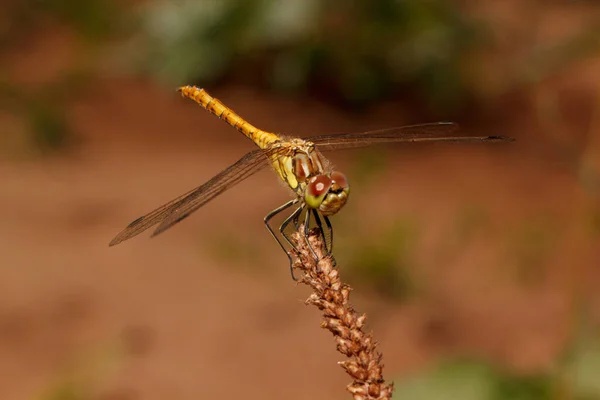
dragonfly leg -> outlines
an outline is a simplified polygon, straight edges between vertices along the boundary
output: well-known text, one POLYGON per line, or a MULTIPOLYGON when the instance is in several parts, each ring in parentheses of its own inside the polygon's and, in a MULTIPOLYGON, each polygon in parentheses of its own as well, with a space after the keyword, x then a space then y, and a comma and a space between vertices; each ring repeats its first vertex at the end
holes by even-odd
POLYGON ((293 243, 290 236, 289 235, 285 233, 285 231, 290 223, 293 221, 297 221, 300 215, 304 209, 304 205, 299 207, 289 216, 289 217, 285 219, 280 227, 280 232, 290 246, 296 250, 297 250, 296 246, 293 243))
POLYGON ((312 253, 316 261, 320 260, 316 253, 312 246, 311 246, 309 241, 310 227, 310 220, 311 210, 307 208, 304 224, 304 234, 306 242, 312 253))
POLYGON ((318 228, 320 232, 319 233, 321 237, 324 242, 327 253, 329 253, 329 248, 328 243, 320 216, 317 210, 313 209, 309 211, 311 211, 316 222, 318 228))
POLYGON ((294 227, 295 225, 296 230, 299 230, 300 228, 299 222, 299 218, 301 214, 302 213, 299 213, 295 215, 293 219, 294 227))
POLYGON ((326 231, 324 228, 321 219, 321 214, 314 208, 312 211, 318 227, 322 233, 322 237, 324 241, 326 250, 328 255, 332 254, 333 240, 333 229, 330 221, 327 216, 323 216, 327 229, 326 231))
POLYGON ((324 216, 324 219, 326 224, 329 231, 329 236, 330 240, 329 243, 328 254, 331 254, 333 249, 333 228, 330 220, 328 216, 324 216))
MULTIPOLYGON (((275 239, 287 256, 289 260, 290 264, 290 270, 293 266, 293 261, 291 256, 281 241, 277 236, 274 231, 270 226, 269 221, 275 216, 290 207, 297 203, 300 199, 293 199, 286 203, 275 209, 265 216, 264 223, 274 239, 275 239)), ((286 236, 286 240, 290 241, 286 236)), ((292 277, 294 277, 292 272, 292 277)))
MULTIPOLYGON (((291 238, 284 232, 292 220, 297 219, 302 212, 305 206, 300 206, 288 217, 284 220, 279 229, 282 236, 293 249, 297 251, 296 246, 292 243, 291 238)), ((293 269, 293 265, 294 264, 290 263, 290 272, 293 280, 297 280, 295 277, 293 269)))
POLYGON ((326 232, 324 228, 323 229, 323 225, 321 221, 321 216, 317 210, 312 210, 314 218, 315 218, 317 225, 321 231, 321 235, 324 241, 327 254, 327 256, 331 256, 334 268, 337 264, 336 261, 332 254, 333 242, 333 230, 331 222, 327 216, 323 216, 327 230, 326 232))
POLYGON ((336 267, 337 263, 332 253, 333 247, 333 228, 328 216, 324 216, 324 219, 326 224, 329 231, 329 236, 330 238, 328 251, 328 255, 330 255, 333 263, 333 266, 336 267))

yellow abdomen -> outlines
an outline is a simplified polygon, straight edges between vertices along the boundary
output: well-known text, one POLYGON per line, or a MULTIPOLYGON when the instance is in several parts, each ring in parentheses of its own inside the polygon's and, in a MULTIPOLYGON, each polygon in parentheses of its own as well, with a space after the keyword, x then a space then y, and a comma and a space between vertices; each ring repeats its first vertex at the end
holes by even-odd
POLYGON ((245 120, 217 99, 208 94, 205 90, 197 87, 188 85, 177 89, 182 93, 182 97, 186 97, 194 101, 212 114, 217 116, 252 140, 258 147, 265 149, 273 142, 280 139, 277 135, 258 129, 245 120))

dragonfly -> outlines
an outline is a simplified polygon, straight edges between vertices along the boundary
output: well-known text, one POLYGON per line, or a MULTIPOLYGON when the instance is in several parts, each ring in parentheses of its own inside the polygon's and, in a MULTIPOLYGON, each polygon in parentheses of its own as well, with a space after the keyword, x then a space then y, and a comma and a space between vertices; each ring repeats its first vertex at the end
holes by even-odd
POLYGON ((452 122, 437 122, 403 126, 357 133, 328 134, 306 138, 287 137, 256 128, 202 88, 189 85, 178 88, 183 97, 190 99, 240 132, 255 143, 258 148, 250 152, 203 184, 136 219, 115 236, 109 245, 114 246, 139 234, 157 225, 151 237, 158 235, 183 220, 221 194, 269 165, 294 194, 293 198, 270 212, 264 218, 265 225, 289 259, 291 275, 294 280, 292 250, 297 250, 287 229, 292 222, 298 230, 303 224, 305 238, 308 239, 311 217, 319 230, 325 243, 326 255, 332 257, 333 241, 333 230, 330 217, 338 213, 348 201, 350 190, 349 182, 344 174, 334 169, 321 152, 364 147, 378 144, 399 143, 489 143, 509 142, 515 139, 504 136, 455 136, 458 125, 452 122), (288 250, 271 225, 271 218, 295 206, 278 228, 279 233, 290 249, 288 250))

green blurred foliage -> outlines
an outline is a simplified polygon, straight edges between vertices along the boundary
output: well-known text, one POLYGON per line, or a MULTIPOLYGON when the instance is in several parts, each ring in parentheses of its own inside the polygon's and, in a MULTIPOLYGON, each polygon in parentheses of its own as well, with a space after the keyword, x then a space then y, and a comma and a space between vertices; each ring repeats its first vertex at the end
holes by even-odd
POLYGON ((600 400, 600 382, 597 378, 600 365, 600 349, 596 340, 595 347, 590 347, 593 343, 582 343, 582 347, 571 365, 545 372, 522 374, 499 368, 485 361, 471 360, 454 360, 443 362, 430 369, 414 375, 395 380, 394 399, 431 400, 450 398, 457 398, 464 400, 555 400, 563 399, 582 400, 600 400))
POLYGON ((41 393, 34 398, 41 400, 90 400, 100 398, 100 395, 117 373, 124 358, 125 354, 121 345, 110 345, 94 349, 81 356, 81 355, 71 361, 67 367, 59 372, 52 383, 43 389, 41 393))
POLYGON ((48 394, 42 397, 43 400, 84 400, 94 398, 87 391, 84 387, 80 387, 77 383, 67 379, 65 381, 59 382, 56 386, 49 390, 48 394))
POLYGON ((26 117, 30 124, 33 136, 33 143, 40 149, 45 152, 66 147, 73 139, 73 135, 67 124, 63 108, 54 106, 48 102, 43 103, 33 103, 26 109, 27 115, 26 117))
POLYGON ((433 368, 414 375, 393 380, 395 384, 394 399, 429 400, 449 398, 455 398, 463 400, 486 400, 493 391, 492 372, 487 365, 482 363, 462 361, 442 363, 433 368))
POLYGON ((600 368, 600 331, 592 316, 592 309, 589 303, 580 298, 580 302, 575 302, 573 309, 573 337, 558 359, 558 370, 563 386, 563 391, 572 398, 586 400, 600 400, 600 383, 598 372, 600 368))
POLYGON ((26 0, 17 2, 7 2, 3 7, 4 17, 0 21, 0 49, 3 50, 19 42, 20 38, 35 32, 37 28, 48 26, 53 23, 58 23, 69 27, 82 38, 88 41, 93 41, 110 37, 117 32, 122 12, 112 0, 89 0, 85 1, 71 0, 26 0))
POLYGON ((102 0, 88 0, 84 1, 76 0, 54 0, 43 2, 46 11, 56 16, 57 18, 70 24, 74 29, 78 33, 88 41, 95 41, 107 38, 111 36, 117 31, 119 16, 121 12, 112 1, 102 0))
POLYGON ((555 381, 547 374, 534 374, 526 376, 522 376, 496 368, 487 362, 472 360, 454 360, 441 363, 430 370, 405 378, 396 381, 396 388, 393 398, 401 399, 406 398, 414 400, 429 400, 449 398, 455 398, 464 400, 548 400, 553 398, 555 381))
POLYGON ((64 149, 75 143, 75 136, 67 123, 66 110, 69 101, 77 97, 83 87, 97 71, 97 58, 102 46, 122 31, 123 12, 112 1, 106 0, 79 1, 75 0, 29 0, 20 2, 9 2, 3 9, 3 18, 0 18, 0 55, 21 51, 20 44, 54 26, 65 27, 78 38, 77 58, 73 64, 49 81, 34 85, 18 83, 11 80, 4 66, 0 66, 0 104, 14 115, 24 120, 28 128, 27 144, 44 154, 64 149))
POLYGON ((573 335, 551 365, 538 371, 521 373, 509 368, 499 366, 489 361, 476 358, 450 358, 422 371, 395 380, 394 398, 400 399, 407 398, 414 400, 433 400, 445 398, 458 398, 462 400, 558 400, 566 399, 575 400, 600 400, 600 383, 598 372, 600 368, 600 336, 598 330, 590 321, 588 307, 576 308, 573 324, 573 335))
POLYGON ((457 7, 447 2, 430 0, 415 2, 388 0, 325 1, 317 0, 178 0, 150 2, 141 15, 142 34, 136 36, 128 50, 136 55, 140 68, 172 85, 187 83, 205 84, 223 78, 233 72, 281 90, 298 91, 315 88, 349 104, 365 104, 382 98, 403 87, 416 88, 430 103, 450 106, 459 103, 466 86, 463 80, 462 66, 470 52, 481 46, 479 39, 483 37, 473 22, 466 19, 457 7))
POLYGON ((596 399, 600 399, 600 379, 598 379, 598 371, 600 371, 600 340, 585 340, 577 343, 565 369, 565 378, 571 387, 570 391, 577 395, 577 398, 589 400, 596 399))
POLYGON ((85 71, 72 69, 51 82, 37 86, 32 89, 27 89, 6 81, 0 81, 0 104, 4 105, 7 110, 23 119, 28 127, 28 136, 27 141, 30 146, 45 154, 64 149, 76 143, 76 136, 67 122, 66 108, 69 100, 82 86, 86 80, 85 71))

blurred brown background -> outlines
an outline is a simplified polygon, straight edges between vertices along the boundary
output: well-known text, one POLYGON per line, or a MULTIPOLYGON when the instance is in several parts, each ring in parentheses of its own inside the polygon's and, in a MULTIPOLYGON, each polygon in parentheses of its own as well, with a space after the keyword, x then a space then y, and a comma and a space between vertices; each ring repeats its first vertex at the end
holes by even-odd
POLYGON ((290 281, 286 259, 263 226, 262 217, 289 197, 271 172, 263 172, 229 191, 173 229, 151 241, 145 234, 111 249, 107 242, 131 220, 205 181, 254 147, 243 136, 174 92, 179 85, 198 84, 260 128, 296 136, 364 130, 440 120, 458 121, 467 135, 509 135, 518 138, 514 144, 494 146, 389 146, 327 155, 353 184, 350 204, 335 218, 336 254, 342 275, 353 284, 355 306, 366 313, 384 356, 386 378, 396 381, 398 399, 600 399, 600 295, 600 4, 596 1, 324 1, 314 0, 111 2, 104 0, 2 1, 0 20, 0 399, 142 399, 255 398, 318 399, 349 398, 344 388, 347 382, 329 334, 319 328, 319 313, 301 304, 308 291, 290 281))

